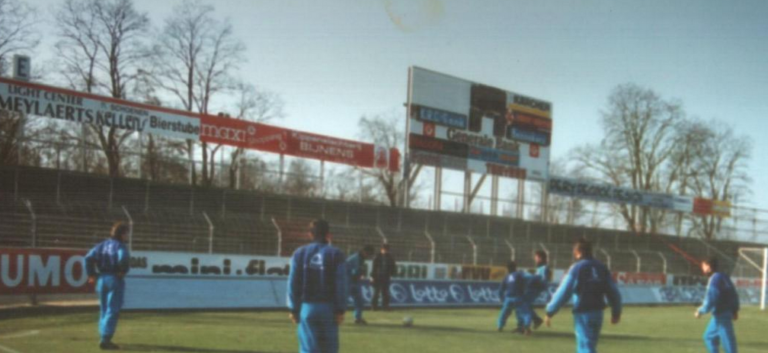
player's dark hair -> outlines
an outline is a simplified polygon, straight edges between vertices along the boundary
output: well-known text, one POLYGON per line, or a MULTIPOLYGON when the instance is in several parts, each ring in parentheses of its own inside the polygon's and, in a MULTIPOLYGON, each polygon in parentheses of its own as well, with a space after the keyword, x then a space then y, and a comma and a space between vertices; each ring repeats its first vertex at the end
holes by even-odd
POLYGON ((330 231, 330 227, 329 223, 325 220, 321 219, 317 219, 312 221, 310 225, 310 231, 314 239, 317 240, 323 241, 327 240, 328 235, 330 231))
POLYGON ((384 243, 381 245, 381 249, 390 250, 390 245, 388 243, 384 243))
POLYGON ((719 269, 719 262, 718 258, 714 257, 712 257, 705 259, 703 262, 707 264, 708 264, 712 271, 713 272, 717 272, 719 269))
POLYGON ((582 255, 582 257, 586 258, 590 258, 593 257, 593 250, 591 242, 583 238, 577 241, 574 246, 582 255))
POLYGON ((540 262, 536 264, 540 266, 541 265, 547 264, 548 260, 548 257, 546 252, 542 250, 539 250, 535 251, 534 255, 538 257, 540 262))
POLYGON ((114 223, 111 229, 110 233, 110 237, 117 240, 122 241, 120 242, 124 241, 129 232, 129 226, 120 221, 114 223))
POLYGON ((515 261, 509 261, 507 264, 507 268, 509 273, 515 272, 517 269, 517 265, 515 261))

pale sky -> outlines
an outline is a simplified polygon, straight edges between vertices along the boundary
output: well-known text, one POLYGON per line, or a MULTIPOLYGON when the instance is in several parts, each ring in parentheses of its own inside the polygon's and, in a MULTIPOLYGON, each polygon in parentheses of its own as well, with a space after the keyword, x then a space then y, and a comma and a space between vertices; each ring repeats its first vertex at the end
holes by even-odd
MULTIPOLYGON (((237 35, 247 45, 247 62, 242 63, 241 79, 279 93, 285 101, 287 117, 277 125, 353 139, 360 115, 392 111, 403 112, 407 86, 407 67, 415 65, 550 101, 554 110, 553 158, 564 157, 572 147, 601 139, 599 116, 611 88, 631 81, 655 90, 663 96, 682 100, 688 114, 706 119, 719 119, 733 125, 737 133, 751 138, 754 147, 750 167, 753 194, 748 203, 768 210, 768 170, 763 152, 768 149, 768 140, 761 138, 768 128, 768 1, 722 1, 706 0, 678 1, 595 1, 541 0, 537 1, 393 0, 296 1, 292 0, 231 0, 214 2, 217 17, 230 17, 237 35)), ((149 12, 153 25, 159 27, 177 1, 136 0, 137 9, 149 12)), ((36 57, 46 58, 53 28, 42 25, 47 38, 36 57)), ((49 9, 59 1, 27 0, 40 9, 49 9)), ((445 187, 460 191, 461 183, 457 182, 445 187)))

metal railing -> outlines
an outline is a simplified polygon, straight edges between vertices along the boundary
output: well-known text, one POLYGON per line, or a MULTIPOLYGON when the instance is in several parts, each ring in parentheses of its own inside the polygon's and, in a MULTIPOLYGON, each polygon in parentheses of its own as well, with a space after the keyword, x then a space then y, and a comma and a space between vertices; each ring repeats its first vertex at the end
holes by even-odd
MULTIPOLYGON (((107 236, 110 224, 116 220, 127 221, 131 229, 130 246, 138 250, 158 250, 235 253, 261 255, 290 254, 298 241, 286 242, 286 232, 277 221, 294 222, 302 226, 311 218, 324 217, 339 231, 346 250, 353 251, 367 242, 398 242, 394 252, 415 261, 503 265, 508 259, 516 259, 525 267, 534 265, 527 255, 544 246, 556 268, 567 268, 571 262, 571 245, 574 239, 587 236, 615 270, 690 273, 696 269, 650 237, 637 237, 626 232, 523 221, 515 219, 468 214, 401 209, 375 205, 217 189, 182 187, 128 179, 113 180, 89 175, 64 176, 56 171, 34 175, 37 192, 18 177, 14 182, 13 190, 0 190, 6 193, 14 193, 19 198, 0 198, 8 207, 1 208, 0 245, 88 247, 107 236)), ((696 257, 708 256, 714 247, 694 238, 667 238, 696 257)), ((735 253, 738 243, 717 243, 718 252, 735 253)))

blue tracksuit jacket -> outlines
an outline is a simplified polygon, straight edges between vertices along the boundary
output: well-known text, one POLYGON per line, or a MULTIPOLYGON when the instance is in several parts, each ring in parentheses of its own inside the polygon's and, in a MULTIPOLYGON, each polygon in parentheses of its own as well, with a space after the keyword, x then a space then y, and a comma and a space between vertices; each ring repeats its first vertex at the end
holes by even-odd
POLYGON ((573 301, 573 310, 577 347, 577 351, 581 353, 595 353, 603 318, 603 311, 606 307, 606 298, 610 304, 613 317, 620 317, 622 309, 621 296, 608 268, 600 262, 591 258, 585 258, 575 263, 568 271, 546 309, 548 317, 554 316, 564 304, 571 300, 573 301))
POLYGON ((130 255, 126 246, 121 242, 114 239, 109 239, 93 247, 85 257, 85 268, 88 275, 92 277, 98 276, 98 281, 96 287, 100 301, 100 315, 99 328, 102 341, 109 341, 115 333, 119 316, 120 309, 122 308, 125 288, 123 276, 130 271, 130 255))
POLYGON ((707 287, 706 296, 702 305, 698 310, 700 314, 712 313, 712 317, 708 326, 704 334, 704 340, 709 352, 714 353, 719 352, 719 347, 722 346, 726 353, 736 353, 738 349, 733 324, 733 316, 739 312, 740 308, 739 296, 729 276, 723 273, 716 272, 710 277, 707 287))
POLYGON ((340 250, 324 242, 317 241, 297 249, 292 258, 287 291, 287 304, 289 309, 299 321, 298 333, 300 352, 305 353, 335 353, 339 350, 338 327, 335 321, 335 315, 344 314, 348 295, 348 282, 345 256, 340 250))

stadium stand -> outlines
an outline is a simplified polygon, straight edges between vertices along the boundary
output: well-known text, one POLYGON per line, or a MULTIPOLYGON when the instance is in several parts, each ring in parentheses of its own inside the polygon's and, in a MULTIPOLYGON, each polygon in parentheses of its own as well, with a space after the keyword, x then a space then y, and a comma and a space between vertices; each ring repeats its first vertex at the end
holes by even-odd
POLYGON ((575 239, 586 237, 596 244, 596 256, 610 265, 614 271, 690 274, 699 272, 681 253, 700 258, 717 254, 733 262, 742 243, 726 241, 710 243, 687 237, 634 235, 628 232, 532 222, 500 217, 396 208, 374 205, 252 192, 157 183, 138 179, 118 178, 37 168, 2 166, 0 170, 0 246, 21 246, 86 248, 107 235, 110 224, 116 220, 133 221, 132 249, 289 256, 297 247, 308 242, 307 230, 309 221, 315 218, 325 218, 331 223, 334 243, 346 252, 352 252, 367 244, 376 246, 387 240, 399 260, 405 261, 489 265, 502 265, 511 258, 517 260, 522 267, 533 267, 531 252, 540 249, 549 252, 553 267, 564 269, 572 264, 571 245, 575 239))

